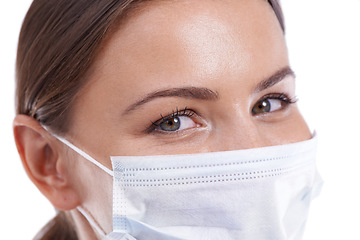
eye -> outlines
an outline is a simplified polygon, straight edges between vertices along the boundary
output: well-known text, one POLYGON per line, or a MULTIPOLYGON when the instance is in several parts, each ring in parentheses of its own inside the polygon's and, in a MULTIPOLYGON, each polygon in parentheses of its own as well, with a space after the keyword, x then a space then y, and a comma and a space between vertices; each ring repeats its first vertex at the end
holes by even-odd
POLYGON ((293 101, 288 97, 284 94, 277 94, 275 95, 269 95, 265 96, 260 100, 256 103, 252 109, 252 114, 254 115, 272 112, 284 109, 284 108, 290 104, 294 103, 297 101, 293 101))
POLYGON ((193 114, 194 116, 195 112, 186 108, 183 110, 178 110, 178 109, 172 113, 172 114, 165 117, 164 118, 161 114, 161 119, 157 120, 156 122, 152 122, 152 124, 147 130, 148 133, 153 132, 162 133, 166 132, 168 133, 175 132, 192 128, 199 126, 200 125, 193 121, 193 114))
POLYGON ((187 129, 192 128, 197 126, 197 125, 190 117, 186 116, 176 116, 166 119, 159 124, 158 125, 159 130, 170 132, 171 131, 178 131, 187 129))

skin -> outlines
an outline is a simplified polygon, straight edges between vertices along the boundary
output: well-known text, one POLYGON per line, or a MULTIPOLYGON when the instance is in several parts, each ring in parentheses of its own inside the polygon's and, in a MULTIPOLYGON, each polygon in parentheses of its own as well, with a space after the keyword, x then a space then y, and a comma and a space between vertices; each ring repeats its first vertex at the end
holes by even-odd
MULTIPOLYGON (((78 96, 72 110, 69 132, 64 137, 111 170, 110 156, 129 155, 155 155, 211 152, 253 148, 298 142, 311 138, 310 132, 295 103, 287 104, 279 100, 271 100, 274 111, 254 115, 251 110, 261 98, 269 94, 286 94, 290 99, 295 100, 295 79, 291 73, 275 84, 260 91, 253 91, 260 83, 289 66, 288 55, 283 33, 273 11, 267 2, 262 0, 236 0, 214 1, 197 0, 199 1, 153 2, 144 4, 126 20, 103 46, 94 64, 90 70, 88 83, 78 96), (178 96, 153 98, 130 111, 129 107, 154 92, 169 89, 191 87, 210 89, 217 97, 213 99, 196 99, 178 96), (185 129, 166 133, 151 123, 161 121, 161 115, 165 117, 177 109, 182 110, 186 108, 194 115, 190 117, 184 116, 179 119, 185 129), (148 131, 151 126, 156 127, 154 131, 148 131)), ((55 139, 30 117, 19 115, 14 120, 14 133, 19 152, 28 175, 44 195, 60 210, 70 211, 81 239, 101 239, 75 207, 79 206, 85 207, 107 233, 112 231, 112 178, 55 139)))

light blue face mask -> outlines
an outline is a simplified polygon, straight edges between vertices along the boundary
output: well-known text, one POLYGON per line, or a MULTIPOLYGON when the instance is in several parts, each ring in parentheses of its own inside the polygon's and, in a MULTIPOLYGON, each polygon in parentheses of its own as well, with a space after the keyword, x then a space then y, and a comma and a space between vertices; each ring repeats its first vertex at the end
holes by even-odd
POLYGON ((106 234, 86 210, 78 208, 94 228, 105 239, 171 240, 180 239, 216 239, 227 240, 231 239, 254 240, 296 240, 301 239, 307 217, 310 201, 319 193, 322 182, 317 172, 315 162, 317 137, 314 135, 312 139, 297 143, 253 149, 195 154, 158 156, 111 156, 113 170, 109 170, 87 154, 63 138, 54 136, 85 158, 113 177, 113 232, 106 234))

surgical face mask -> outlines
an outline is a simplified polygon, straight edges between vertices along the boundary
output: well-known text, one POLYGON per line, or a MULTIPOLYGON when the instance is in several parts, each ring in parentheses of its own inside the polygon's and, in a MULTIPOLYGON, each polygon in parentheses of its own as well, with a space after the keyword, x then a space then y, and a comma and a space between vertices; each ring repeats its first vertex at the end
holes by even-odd
POLYGON ((93 227, 106 239, 170 240, 187 239, 191 240, 212 239, 226 240, 230 239, 255 240, 294 240, 301 239, 307 217, 310 201, 319 193, 321 181, 316 169, 315 161, 317 137, 301 142, 291 144, 242 150, 179 155, 137 156, 111 156, 113 170, 109 170, 84 152, 63 138, 55 136, 61 141, 85 158, 113 177, 113 232, 105 234, 90 213, 83 208, 78 208, 93 227))

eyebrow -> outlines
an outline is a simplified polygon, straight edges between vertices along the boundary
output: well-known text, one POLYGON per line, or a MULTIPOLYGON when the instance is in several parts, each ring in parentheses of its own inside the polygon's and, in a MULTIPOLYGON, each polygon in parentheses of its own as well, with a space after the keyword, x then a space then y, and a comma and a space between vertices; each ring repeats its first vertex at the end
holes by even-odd
MULTIPOLYGON (((201 87, 185 87, 183 88, 174 88, 157 91, 147 94, 144 98, 137 102, 129 106, 123 113, 123 115, 127 114, 137 109, 143 105, 157 98, 170 97, 180 97, 189 99, 206 100, 219 100, 219 93, 215 92, 210 89, 201 87)), ((290 67, 285 67, 277 72, 269 78, 264 80, 257 85, 256 86, 254 92, 260 92, 276 84, 282 80, 289 75, 295 76, 294 72, 292 71, 290 67)))
POLYGON ((288 76, 292 76, 295 77, 295 74, 293 70, 288 66, 280 70, 270 77, 271 78, 266 79, 258 84, 259 85, 256 85, 254 92, 257 93, 269 88, 283 80, 288 76))
POLYGON ((183 88, 174 88, 157 91, 154 92, 146 95, 143 99, 129 106, 123 113, 123 114, 127 114, 145 104, 157 98, 168 97, 180 97, 189 99, 208 100, 215 100, 219 99, 219 97, 218 93, 211 90, 207 88, 193 87, 185 87, 183 88))

